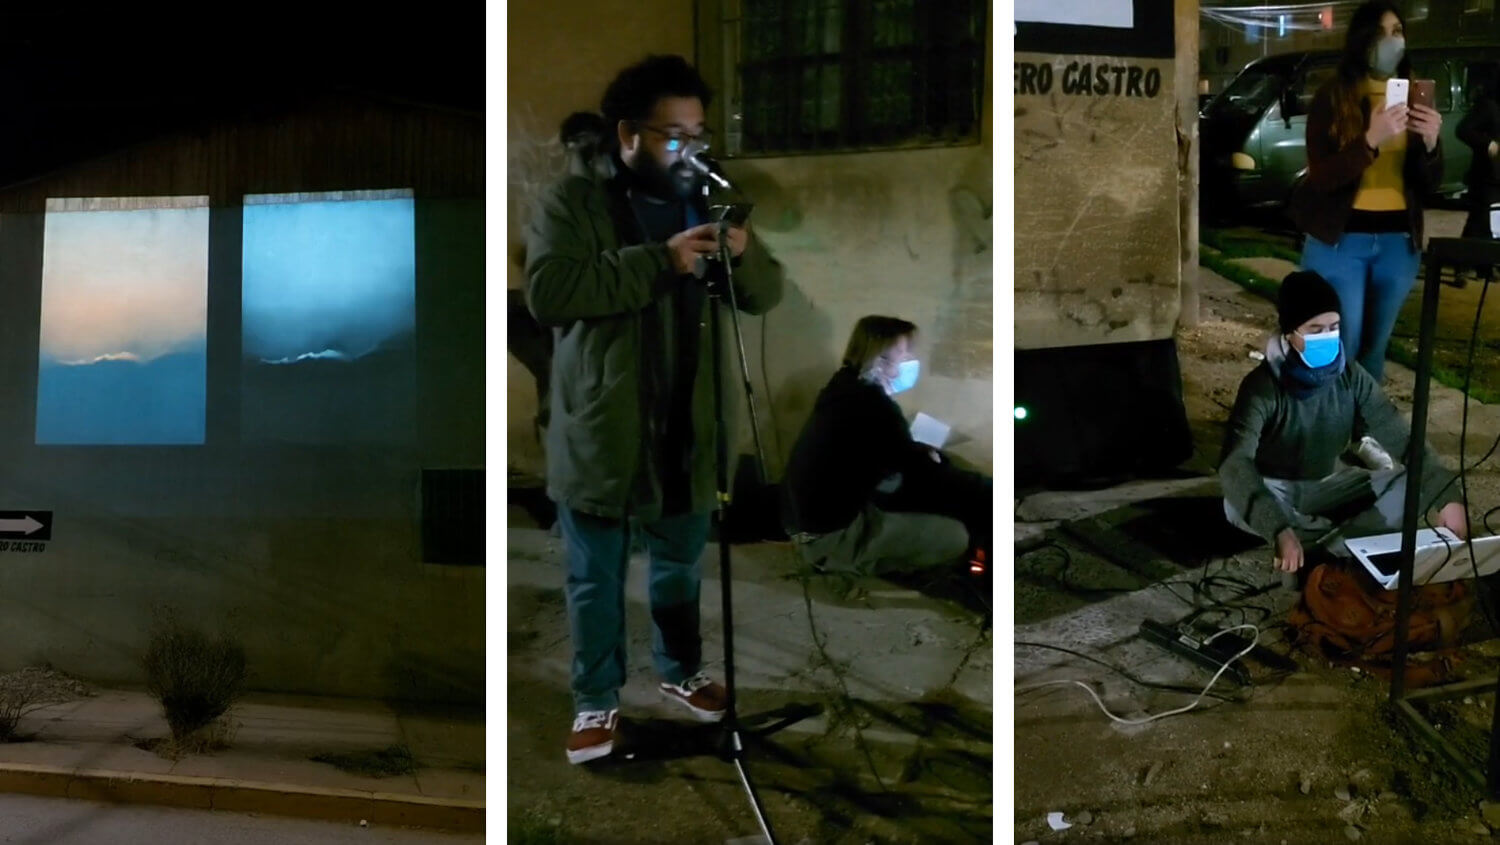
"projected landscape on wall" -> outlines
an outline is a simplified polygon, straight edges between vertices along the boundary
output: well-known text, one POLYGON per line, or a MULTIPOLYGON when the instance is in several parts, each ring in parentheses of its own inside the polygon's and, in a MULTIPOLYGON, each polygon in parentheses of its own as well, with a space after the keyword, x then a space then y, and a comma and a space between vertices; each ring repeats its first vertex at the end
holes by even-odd
POLYGON ((203 444, 205 431, 208 216, 207 197, 48 199, 44 231, 36 441, 45 445, 136 445, 203 444))
POLYGON ((414 330, 415 286, 414 202, 410 190, 321 194, 246 196, 243 212, 243 352, 245 360, 243 434, 250 439, 300 443, 388 442, 408 439, 412 433, 415 386, 414 330))

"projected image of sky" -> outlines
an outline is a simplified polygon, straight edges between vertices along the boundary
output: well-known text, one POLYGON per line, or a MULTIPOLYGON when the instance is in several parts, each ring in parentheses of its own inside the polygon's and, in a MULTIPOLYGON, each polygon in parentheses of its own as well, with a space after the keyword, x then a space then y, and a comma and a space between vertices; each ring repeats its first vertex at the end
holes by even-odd
POLYGON ((201 198, 147 198, 138 200, 50 200, 44 226, 39 378, 36 439, 39 444, 115 445, 202 444, 205 431, 208 208, 201 198), (55 206, 80 209, 92 203, 114 207, 110 210, 53 210, 55 206), (176 204, 196 207, 150 207, 176 204))
POLYGON ((244 433, 251 438, 316 443, 402 439, 411 432, 414 389, 415 262, 414 201, 410 196, 370 199, 344 193, 339 199, 285 200, 247 196, 243 211, 243 350, 246 366, 244 433))

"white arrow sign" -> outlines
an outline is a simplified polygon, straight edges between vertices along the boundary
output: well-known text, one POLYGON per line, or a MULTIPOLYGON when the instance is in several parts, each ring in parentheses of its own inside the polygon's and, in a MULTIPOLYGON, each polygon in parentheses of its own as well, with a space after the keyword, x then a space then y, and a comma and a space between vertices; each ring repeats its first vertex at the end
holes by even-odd
POLYGON ((19 533, 29 536, 44 527, 43 523, 28 515, 21 519, 0 519, 0 533, 19 533))

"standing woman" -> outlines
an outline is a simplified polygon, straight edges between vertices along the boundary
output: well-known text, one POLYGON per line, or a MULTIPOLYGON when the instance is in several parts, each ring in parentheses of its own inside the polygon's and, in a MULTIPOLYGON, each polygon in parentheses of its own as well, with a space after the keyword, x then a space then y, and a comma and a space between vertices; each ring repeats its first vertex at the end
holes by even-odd
POLYGON ((1345 353, 1380 383, 1388 340, 1404 300, 1415 283, 1423 240, 1422 198, 1441 180, 1440 114, 1424 105, 1385 104, 1386 81, 1394 77, 1410 78, 1410 63, 1405 54, 1404 21, 1394 3, 1366 2, 1352 14, 1337 74, 1316 93, 1308 115, 1306 137, 1308 175, 1292 197, 1288 214, 1306 236, 1301 268, 1321 274, 1337 291, 1342 307, 1342 337, 1345 353))

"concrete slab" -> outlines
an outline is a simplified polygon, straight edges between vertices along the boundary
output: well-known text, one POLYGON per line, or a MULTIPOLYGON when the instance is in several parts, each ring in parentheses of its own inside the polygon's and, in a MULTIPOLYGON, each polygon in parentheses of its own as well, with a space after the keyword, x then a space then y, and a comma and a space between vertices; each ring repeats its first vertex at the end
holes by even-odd
MULTIPOLYGON (((780 836, 789 841, 845 841, 852 829, 860 841, 989 841, 990 708, 993 696, 993 644, 980 615, 921 583, 865 579, 846 584, 827 577, 804 581, 791 545, 765 543, 734 547, 732 561, 735 659, 741 712, 750 716, 790 705, 817 705, 823 711, 751 746, 752 767, 780 836), (952 778, 974 768, 984 773, 960 798, 943 792, 921 756, 956 754, 955 760, 932 765, 952 778)), ((626 684, 621 691, 622 743, 605 766, 569 767, 562 751, 571 717, 568 671, 571 654, 562 589, 561 543, 544 532, 511 526, 507 568, 510 809, 514 813, 570 817, 570 831, 585 840, 609 841, 614 825, 640 825, 643 806, 672 805, 673 813, 651 816, 652 841, 722 841, 754 831, 731 768, 713 757, 690 754, 708 736, 656 693, 644 557, 632 559, 626 578, 626 684), (591 810, 584 819, 566 809, 586 801, 591 810)), ((706 670, 723 678, 721 587, 716 547, 709 547, 703 560, 702 629, 706 670)))
POLYGON ((119 743, 128 744, 135 740, 165 735, 169 730, 160 705, 144 693, 109 690, 77 702, 75 706, 65 712, 59 711, 40 725, 34 721, 41 713, 35 714, 22 721, 23 727, 37 731, 39 737, 51 741, 119 743))
POLYGON ((419 764, 441 768, 483 768, 486 730, 482 721, 458 721, 438 715, 416 714, 398 714, 397 719, 399 732, 403 741, 419 764))
POLYGON ((358 709, 328 710, 267 704, 251 699, 235 706, 231 714, 237 741, 254 744, 259 747, 317 751, 334 750, 381 749, 400 742, 402 734, 395 713, 386 706, 372 702, 358 709))
POLYGON ((89 741, 58 741, 41 739, 32 742, 0 744, 0 764, 23 764, 60 766, 71 770, 104 769, 151 774, 166 774, 171 772, 174 763, 149 751, 141 750, 129 744, 89 741))
POLYGON ((1014 544, 1017 549, 1026 549, 1034 547, 1044 541, 1049 533, 1062 524, 1058 519, 1038 522, 1016 522, 1014 526, 1014 544))
POLYGON ((35 741, 0 744, 0 790, 42 795, 245 811, 319 818, 363 818, 375 823, 423 825, 463 830, 482 830, 485 774, 482 717, 469 713, 460 715, 427 708, 404 725, 385 703, 281 696, 249 696, 230 713, 237 728, 230 736, 231 748, 172 761, 134 746, 136 741, 166 737, 168 729, 157 702, 140 690, 103 690, 99 695, 34 712, 22 724, 22 734, 34 733, 35 741), (377 751, 409 738, 440 760, 467 758, 466 769, 449 770, 417 757, 425 766, 420 784, 416 774, 385 778, 362 777, 307 758, 325 751, 377 751))
MULTIPOLYGON (((1193 584, 1202 578, 1202 572, 1189 572, 1162 581, 1150 587, 1123 594, 1032 624, 1015 626, 1015 640, 1048 643, 1086 651, 1110 652, 1136 638, 1143 619, 1174 623, 1193 609, 1182 597, 1190 594, 1193 584)), ((1280 588, 1280 574, 1269 565, 1269 561, 1251 560, 1225 562, 1223 566, 1214 568, 1214 574, 1237 578, 1252 588, 1269 590, 1256 605, 1272 606, 1279 612, 1290 608, 1298 600, 1295 591, 1280 588)), ((1023 675, 1072 662, 1073 658, 1059 652, 1018 648, 1015 659, 1017 683, 1023 675)), ((1152 645, 1145 653, 1160 653, 1152 645)))
POLYGON ((414 775, 420 794, 430 798, 454 799, 474 801, 483 801, 485 797, 485 776, 479 773, 449 770, 427 769, 420 769, 414 775))
POLYGON ((1023 523, 1053 522, 1077 520, 1107 512, 1121 506, 1152 499, 1207 492, 1217 495, 1217 478, 1210 476, 1195 476, 1187 479, 1154 480, 1138 480, 1099 490, 1085 491, 1044 491, 1026 497, 1016 509, 1018 538, 1023 523))
MULTIPOLYGON (((845 666, 851 696, 881 700, 908 700, 951 685, 970 646, 980 637, 978 618, 953 604, 911 590, 888 590, 882 595, 869 596, 845 607, 822 601, 815 603, 812 620, 825 642, 829 657, 845 666)), ((735 549, 734 574, 736 667, 738 683, 745 688, 815 691, 820 687, 806 678, 820 657, 810 653, 812 636, 801 586, 790 578, 797 568, 791 547, 765 544, 735 549)), ((509 566, 512 628, 538 628, 560 624, 562 573, 558 564, 513 553, 509 566), (517 592, 550 593, 519 606, 517 592)), ((626 587, 629 685, 621 694, 630 705, 655 709, 658 698, 652 678, 646 560, 632 559, 626 587)), ((571 646, 565 637, 511 651, 513 667, 566 689, 571 646)), ((712 549, 705 553, 702 609, 704 649, 709 671, 722 674, 722 618, 716 557, 712 549)), ((513 545, 545 552, 556 545, 543 531, 512 529, 513 545)), ((993 688, 977 681, 970 685, 978 703, 990 704, 993 688)))
POLYGON ((330 764, 295 758, 257 755, 232 750, 185 757, 172 768, 173 775, 284 784, 306 784, 322 788, 418 795, 420 791, 413 775, 396 776, 381 778, 361 776, 344 772, 330 764))

